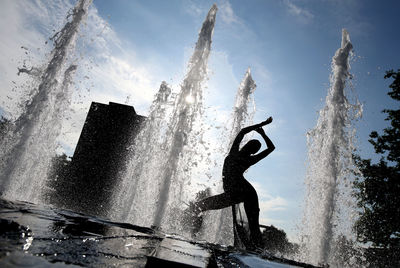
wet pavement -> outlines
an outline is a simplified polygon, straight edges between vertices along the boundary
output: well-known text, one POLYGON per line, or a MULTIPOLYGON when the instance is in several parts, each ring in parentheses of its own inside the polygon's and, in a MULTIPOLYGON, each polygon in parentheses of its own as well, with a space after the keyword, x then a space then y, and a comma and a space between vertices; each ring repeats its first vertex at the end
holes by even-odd
POLYGON ((275 257, 266 253, 258 254, 220 245, 191 241, 179 236, 166 234, 153 229, 130 224, 113 222, 98 218, 55 208, 23 202, 13 202, 0 199, 0 267, 126 267, 166 267, 168 264, 173 267, 313 267, 313 266, 275 257))

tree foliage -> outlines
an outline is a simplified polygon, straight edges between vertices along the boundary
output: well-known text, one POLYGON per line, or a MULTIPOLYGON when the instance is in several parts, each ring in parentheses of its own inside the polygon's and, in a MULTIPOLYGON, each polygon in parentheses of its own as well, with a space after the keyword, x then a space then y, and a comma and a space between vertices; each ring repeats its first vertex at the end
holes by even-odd
MULTIPOLYGON (((400 267, 400 262, 398 256, 400 253, 400 144, 400 109, 386 109, 382 111, 388 115, 385 120, 390 121, 390 126, 384 129, 382 135, 375 131, 371 132, 369 142, 374 146, 375 152, 382 158, 376 163, 372 163, 371 159, 363 159, 358 156, 355 157, 356 163, 361 173, 357 178, 355 184, 356 192, 356 196, 360 210, 360 216, 355 225, 355 229, 359 241, 365 243, 368 247, 366 254, 367 259, 372 267, 400 267)), ((390 86, 389 96, 396 101, 400 101, 400 68, 396 73, 392 70, 386 72, 385 79, 394 79, 390 86)))
POLYGON ((262 239, 264 242, 264 249, 273 254, 282 254, 286 255, 295 254, 298 250, 298 245, 293 243, 290 243, 287 238, 287 236, 284 230, 279 229, 272 225, 270 226, 262 226, 263 231, 262 232, 262 239))

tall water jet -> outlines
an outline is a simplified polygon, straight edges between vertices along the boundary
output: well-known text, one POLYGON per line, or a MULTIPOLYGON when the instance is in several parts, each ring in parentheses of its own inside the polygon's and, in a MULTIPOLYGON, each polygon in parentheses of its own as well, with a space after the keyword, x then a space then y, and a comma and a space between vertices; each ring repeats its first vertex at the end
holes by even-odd
MULTIPOLYGON (((229 142, 226 149, 227 154, 233 142, 240 130, 244 127, 252 124, 255 108, 253 94, 256 88, 256 85, 251 75, 250 67, 248 68, 237 91, 234 108, 233 109, 231 130, 227 139, 229 142)), ((210 241, 214 241, 217 243, 229 245, 229 244, 233 244, 233 228, 232 209, 231 207, 213 212, 208 212, 208 214, 213 214, 209 223, 214 231, 208 232, 214 236, 210 241)), ((222 182, 220 183, 218 191, 223 192, 222 182)), ((246 143, 249 137, 245 137, 242 143, 246 143)))
POLYGON ((356 115, 361 113, 361 106, 350 104, 345 92, 346 82, 350 77, 349 68, 349 58, 352 52, 352 45, 347 31, 343 29, 341 47, 336 52, 332 60, 332 73, 330 79, 331 83, 324 108, 320 110, 316 127, 308 133, 308 168, 305 182, 306 188, 306 196, 302 228, 304 247, 303 257, 305 261, 316 263, 327 263, 331 262, 334 241, 339 232, 346 232, 340 222, 350 220, 343 214, 345 207, 350 207, 352 202, 350 185, 347 181, 351 179, 351 171, 353 167, 352 157, 354 129, 351 124, 356 115), (343 205, 343 201, 349 202, 343 205))
MULTIPOLYGON (((119 176, 119 184, 116 190, 113 194, 113 207, 110 211, 109 215, 110 217, 125 221, 129 220, 129 214, 133 214, 138 215, 143 208, 136 206, 132 207, 136 198, 151 198, 151 196, 138 196, 144 193, 148 193, 144 186, 149 186, 150 181, 147 178, 154 178, 158 173, 157 169, 158 159, 162 158, 161 152, 162 138, 166 128, 166 115, 169 107, 169 98, 171 94, 171 90, 166 82, 162 82, 158 92, 157 92, 150 108, 149 113, 133 143, 130 147, 125 160, 125 168, 119 176)), ((151 187, 155 187, 153 184, 151 187)))
POLYGON ((51 59, 43 71, 37 74, 38 69, 27 70, 23 68, 18 71, 38 76, 40 80, 38 87, 33 89, 31 93, 31 98, 25 106, 22 113, 14 123, 13 127, 7 134, 1 145, 1 157, 0 192, 3 198, 15 199, 38 202, 46 180, 51 158, 55 155, 56 140, 61 130, 61 121, 65 110, 69 104, 72 93, 70 89, 71 80, 76 68, 75 64, 67 65, 69 58, 74 47, 79 26, 86 17, 91 0, 79 0, 73 10, 68 16, 69 20, 62 29, 53 36, 54 48, 51 53, 51 59))
POLYGON ((209 11, 200 31, 198 40, 188 66, 188 71, 173 105, 171 116, 166 119, 166 126, 165 133, 155 134, 162 136, 162 142, 155 147, 143 140, 138 139, 138 143, 144 144, 143 151, 133 150, 149 161, 141 163, 146 167, 140 167, 140 174, 135 173, 136 164, 130 165, 123 180, 136 181, 131 188, 132 192, 125 194, 134 196, 129 201, 130 208, 128 219, 136 224, 148 226, 152 225, 161 226, 170 230, 175 228, 177 219, 175 213, 183 203, 182 198, 185 192, 184 185, 190 178, 190 169, 194 164, 192 159, 197 152, 190 148, 197 148, 193 142, 202 130, 196 126, 201 120, 202 108, 202 85, 207 77, 207 64, 211 48, 212 36, 216 18, 217 6, 214 4, 209 11))
POLYGON ((217 8, 215 3, 208 13, 202 27, 192 56, 189 63, 188 72, 184 80, 173 111, 172 118, 169 131, 167 133, 167 138, 164 144, 166 149, 166 162, 160 170, 161 186, 158 198, 158 205, 155 213, 154 226, 160 226, 164 218, 172 218, 163 216, 166 214, 167 207, 172 208, 179 206, 179 202, 182 202, 181 198, 184 182, 189 174, 184 169, 178 174, 177 169, 179 165, 186 166, 190 163, 184 161, 190 159, 189 155, 184 155, 184 147, 190 143, 189 135, 193 135, 193 126, 195 121, 198 120, 202 110, 202 84, 205 80, 207 75, 207 65, 211 47, 211 41, 215 23, 217 8))

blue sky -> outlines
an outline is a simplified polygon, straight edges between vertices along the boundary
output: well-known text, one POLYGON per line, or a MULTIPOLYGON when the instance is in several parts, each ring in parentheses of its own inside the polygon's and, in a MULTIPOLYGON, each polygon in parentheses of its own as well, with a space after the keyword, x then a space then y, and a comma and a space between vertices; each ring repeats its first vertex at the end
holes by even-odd
MULTIPOLYGON (((260 121, 271 115, 275 121, 266 129, 277 149, 265 160, 249 171, 245 176, 259 189, 262 224, 272 224, 283 229, 294 237, 296 224, 301 215, 301 203, 303 199, 306 155, 306 132, 316 124, 318 110, 322 108, 329 84, 331 58, 340 46, 342 28, 347 28, 356 53, 351 63, 352 82, 355 92, 363 106, 363 117, 357 124, 357 145, 362 155, 368 156, 373 152, 367 141, 369 131, 380 130, 387 125, 380 110, 395 105, 386 94, 389 81, 383 80, 384 70, 400 68, 400 45, 398 12, 400 5, 399 1, 345 0, 297 0, 229 1, 216 1, 219 8, 209 64, 209 80, 207 84, 206 106, 218 111, 215 125, 222 124, 231 111, 237 89, 246 69, 250 66, 257 88, 254 95, 257 109, 254 121, 260 121)), ((197 38, 197 34, 208 10, 215 1, 188 1, 94 0, 86 26, 78 43, 75 59, 80 63, 75 85, 76 89, 60 141, 66 151, 71 153, 91 101, 107 102, 112 101, 134 105, 138 113, 145 115, 154 94, 163 79, 177 91, 185 73, 186 65, 197 38)), ((44 41, 65 22, 65 14, 75 1, 57 0, 14 1, 0 0, 0 32, 2 39, 0 46, 0 87, 1 107, 14 117, 18 114, 18 103, 26 97, 30 80, 16 75, 16 69, 25 60, 32 65, 43 64, 51 46, 44 41)))

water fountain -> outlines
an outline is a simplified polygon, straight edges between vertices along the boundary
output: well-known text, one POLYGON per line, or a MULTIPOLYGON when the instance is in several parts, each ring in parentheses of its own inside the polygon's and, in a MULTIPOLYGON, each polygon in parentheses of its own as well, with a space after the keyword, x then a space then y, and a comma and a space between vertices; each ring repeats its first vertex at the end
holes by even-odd
MULTIPOLYGON (((236 136, 243 127, 252 124, 255 108, 253 93, 256 89, 256 85, 251 75, 250 67, 246 72, 237 91, 235 103, 232 115, 232 123, 229 134, 226 138, 229 142, 226 146, 226 153, 228 152, 236 136)), ((216 211, 208 211, 205 221, 206 231, 202 233, 208 233, 206 241, 213 241, 220 244, 225 244, 229 245, 233 244, 233 228, 232 209, 231 207, 216 211)), ((223 192, 222 183, 221 179, 218 191, 219 193, 223 192)), ((242 143, 244 144, 248 141, 245 137, 242 143)))
MULTIPOLYGON (((170 106, 169 99, 171 91, 166 82, 162 82, 160 87, 149 110, 149 114, 136 138, 130 148, 125 160, 125 168, 117 175, 120 179, 119 184, 112 197, 114 209, 111 209, 109 216, 115 218, 125 221, 129 221, 129 215, 133 212, 135 214, 140 213, 141 207, 131 207, 137 195, 144 193, 146 185, 146 178, 152 178, 157 175, 157 163, 156 159, 162 157, 160 147, 161 149, 163 134, 167 128, 166 122, 166 115, 170 106)), ((149 196, 145 198, 151 198, 149 196)))
POLYGON ((202 109, 202 85, 207 77, 207 64, 211 46, 211 39, 215 23, 217 7, 213 4, 203 24, 192 56, 189 62, 188 71, 182 84, 181 89, 173 104, 171 115, 165 118, 165 129, 160 124, 163 120, 151 121, 163 114, 159 109, 164 109, 162 102, 167 99, 156 100, 143 130, 137 139, 135 152, 140 151, 140 161, 135 160, 134 156, 128 166, 128 170, 122 179, 121 188, 116 195, 115 209, 120 210, 118 204, 128 204, 121 213, 123 218, 137 224, 148 226, 152 225, 161 226, 168 231, 180 226, 179 220, 176 216, 176 212, 183 204, 185 184, 190 177, 190 168, 196 165, 195 160, 196 151, 191 148, 196 148, 195 140, 201 135, 202 128, 197 125, 201 121, 202 109), (129 194, 124 189, 131 189, 129 194), (142 167, 144 162, 147 167, 142 167))
POLYGON ((31 98, 24 108, 22 113, 15 122, 13 127, 2 141, 1 148, 0 179, 1 183, 0 188, 1 196, 8 199, 23 200, 34 202, 40 201, 42 190, 46 180, 51 158, 55 155, 56 140, 61 130, 61 122, 64 111, 68 108, 71 96, 70 84, 77 66, 72 62, 70 57, 74 47, 79 26, 86 17, 91 0, 79 0, 69 16, 69 20, 62 29, 53 36, 54 48, 51 53, 51 59, 43 71, 38 74, 36 69, 29 70, 22 68, 18 71, 34 75, 40 80, 38 87, 33 89, 31 93, 31 98))
POLYGON ((308 133, 308 170, 305 182, 306 186, 306 196, 302 229, 304 247, 303 258, 309 262, 316 263, 331 263, 333 254, 332 250, 334 241, 339 233, 349 235, 351 231, 351 221, 350 217, 352 200, 351 193, 351 171, 353 167, 352 157, 353 147, 352 139, 354 135, 354 129, 350 123, 362 112, 358 102, 354 105, 349 102, 345 90, 347 81, 351 76, 349 72, 349 61, 352 51, 352 45, 347 31, 343 29, 341 47, 336 52, 332 60, 331 84, 326 99, 325 107, 321 109, 316 127, 308 133), (343 222, 348 222, 345 229, 343 222))
MULTIPOLYGON (((188 193, 192 191, 188 187, 187 182, 191 180, 191 169, 199 165, 195 159, 197 155, 207 155, 206 151, 200 151, 201 143, 198 138, 205 132, 202 126, 202 84, 206 77, 207 62, 210 50, 212 32, 215 22, 216 8, 215 4, 210 10, 200 32, 198 41, 189 64, 189 70, 183 82, 180 91, 173 104, 170 97, 171 91, 166 83, 162 84, 150 108, 149 115, 143 126, 132 147, 132 153, 127 159, 127 169, 121 176, 119 186, 113 197, 114 203, 109 215, 112 218, 132 222, 139 225, 148 226, 160 226, 165 230, 182 233, 182 226, 177 215, 181 215, 182 208, 193 196, 188 197, 188 193)), ((254 103, 252 96, 256 86, 248 69, 238 89, 232 119, 232 125, 230 131, 225 140, 232 142, 242 127, 251 123, 254 112, 248 108, 254 103)), ((232 221, 232 212, 231 207, 221 211, 209 212, 206 219, 201 237, 206 240, 224 244, 233 244, 232 221)), ((229 149, 230 144, 224 144, 225 152, 229 149)), ((222 192, 222 184, 218 189, 222 192)))
POLYGON ((207 77, 207 65, 211 47, 211 40, 214 28, 217 9, 217 5, 213 5, 208 14, 204 22, 192 56, 189 63, 188 72, 184 80, 174 108, 164 144, 165 152, 167 152, 165 161, 160 176, 162 184, 160 189, 157 208, 155 214, 154 225, 160 226, 162 222, 168 222, 175 217, 171 213, 167 213, 167 208, 170 210, 175 207, 181 206, 184 182, 189 178, 189 172, 185 170, 190 164, 192 156, 186 153, 185 147, 193 146, 191 136, 198 136, 203 129, 194 129, 195 121, 200 119, 202 111, 202 84, 207 77), (183 172, 176 172, 181 168, 183 172), (168 215, 168 217, 163 216, 168 215))
MULTIPOLYGON (((122 174, 119 189, 113 193, 114 207, 110 209, 110 217, 144 226, 156 225, 167 231, 175 231, 180 225, 179 213, 187 199, 187 183, 190 179, 191 169, 197 165, 196 156, 202 152, 196 151, 201 145, 198 137, 203 136, 202 121, 202 96, 203 84, 207 77, 207 64, 210 52, 212 36, 216 17, 217 7, 213 5, 204 22, 179 93, 174 97, 168 85, 163 82, 150 109, 148 118, 132 146, 132 154, 127 157, 126 173, 122 174)), ((51 59, 47 66, 39 75, 41 80, 39 86, 33 90, 34 95, 2 144, 1 180, 0 191, 2 197, 36 202, 40 199, 42 187, 46 178, 50 159, 54 154, 62 116, 69 103, 71 93, 70 85, 77 66, 71 62, 70 54, 74 44, 79 26, 85 18, 91 0, 79 0, 70 17, 70 21, 54 37, 55 47, 51 54, 51 59)), ((332 245, 338 230, 336 226, 343 214, 344 209, 340 207, 340 200, 350 200, 350 193, 344 182, 351 166, 352 139, 351 112, 358 111, 358 105, 351 105, 346 97, 345 90, 346 81, 349 77, 349 59, 352 47, 348 33, 343 29, 342 44, 333 58, 331 85, 326 101, 326 105, 321 111, 317 125, 309 134, 309 171, 306 182, 308 188, 304 220, 305 248, 303 260, 318 263, 329 263, 332 258, 332 245)), ((233 115, 233 121, 231 131, 227 140, 231 142, 242 127, 251 123, 252 115, 249 109, 255 84, 248 69, 238 90, 233 115)), ((205 231, 215 237, 210 239, 218 243, 232 244, 232 229, 231 208, 218 212, 217 221, 207 225, 214 231, 205 231)), ((22 69, 19 71, 35 75, 32 70, 22 69)))

